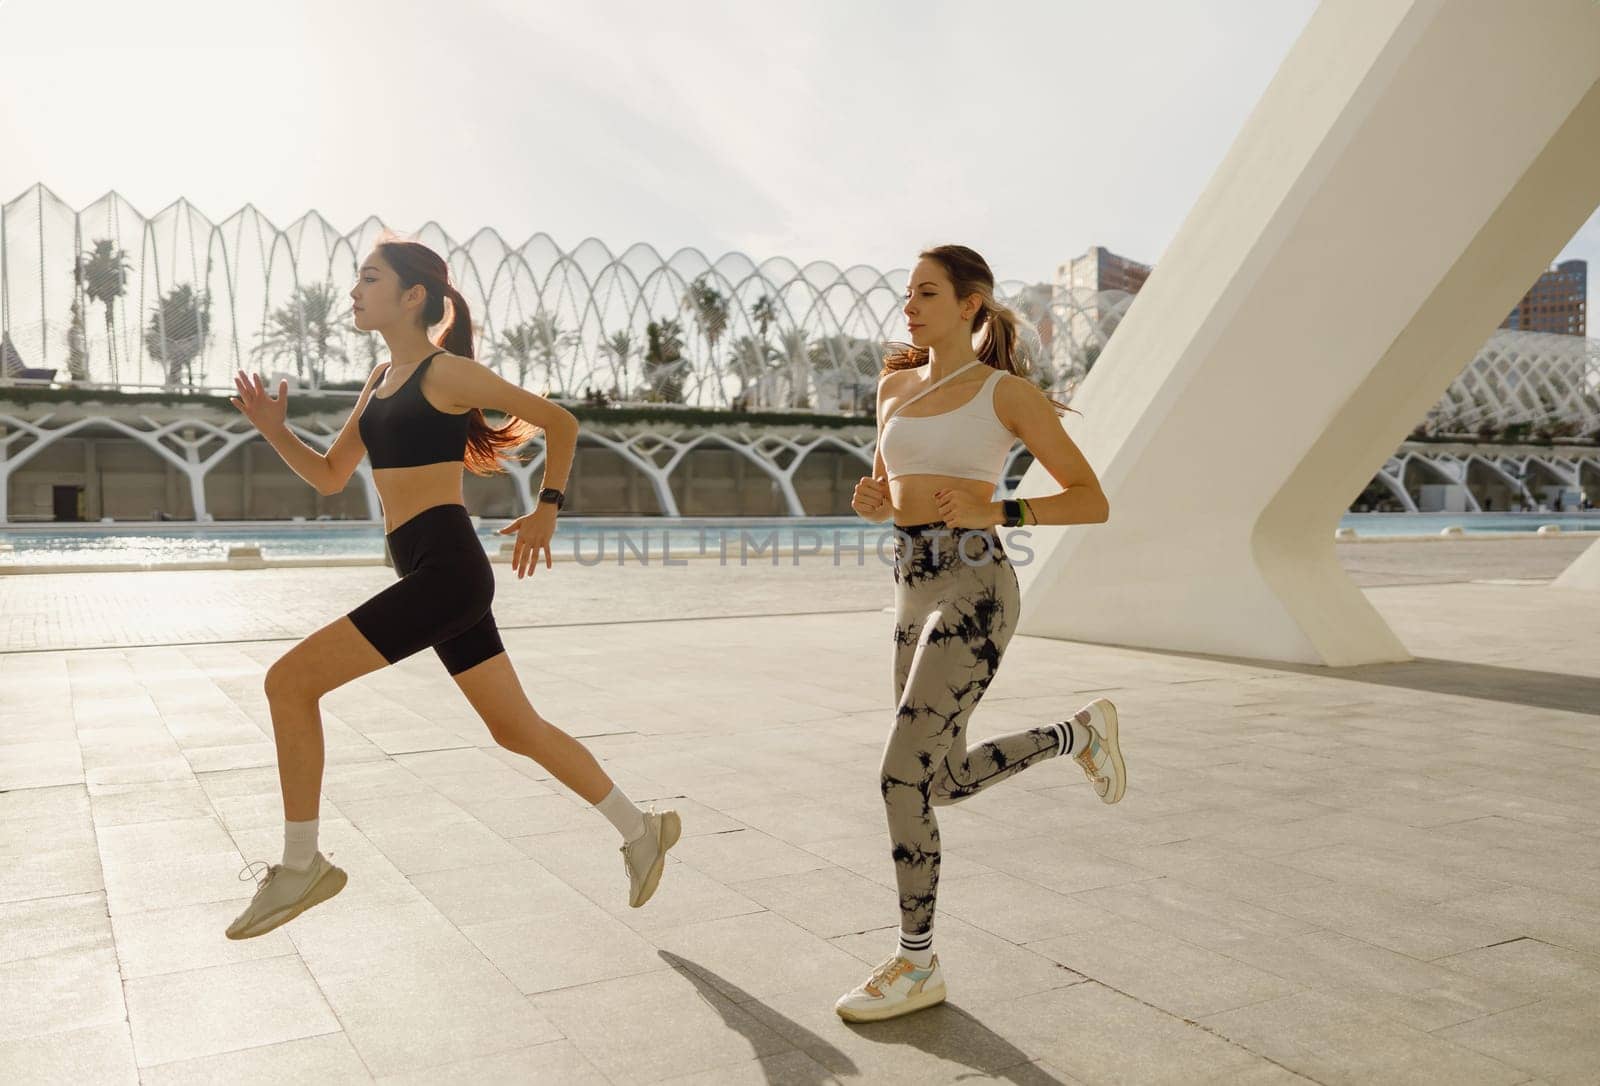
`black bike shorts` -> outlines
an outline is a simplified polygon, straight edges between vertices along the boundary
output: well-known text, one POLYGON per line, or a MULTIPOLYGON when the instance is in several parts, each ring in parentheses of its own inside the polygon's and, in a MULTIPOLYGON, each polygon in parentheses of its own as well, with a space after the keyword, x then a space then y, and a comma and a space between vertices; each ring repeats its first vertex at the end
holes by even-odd
POLYGON ((446 504, 425 509, 397 527, 385 537, 400 580, 349 612, 349 619, 390 664, 431 646, 452 676, 505 651, 490 608, 495 588, 493 569, 463 504, 446 504))

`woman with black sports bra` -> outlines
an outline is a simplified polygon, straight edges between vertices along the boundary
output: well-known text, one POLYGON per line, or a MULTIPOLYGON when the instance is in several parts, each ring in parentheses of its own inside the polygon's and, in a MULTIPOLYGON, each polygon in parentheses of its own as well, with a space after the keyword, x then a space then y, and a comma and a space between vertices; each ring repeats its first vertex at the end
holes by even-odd
POLYGON ((541 556, 551 568, 550 542, 575 452, 578 422, 566 408, 508 382, 472 358, 471 313, 438 254, 415 241, 381 241, 363 262, 351 296, 356 329, 383 335, 392 361, 374 367, 349 418, 325 454, 305 444, 286 426, 287 383, 267 395, 258 375, 237 374, 235 405, 300 477, 326 495, 343 490, 363 456, 369 454, 397 582, 298 643, 268 669, 264 683, 274 729, 286 823, 283 860, 266 868, 251 903, 226 931, 235 940, 264 934, 341 891, 348 877, 316 848, 324 754, 319 699, 346 682, 431 647, 501 746, 534 759, 613 823, 621 835, 631 906, 640 907, 656 890, 669 849, 682 832, 676 811, 640 811, 614 784, 585 747, 536 711, 527 698, 503 647, 490 607, 495 588, 494 573, 463 502, 463 469, 482 475, 504 470, 499 462, 540 429, 545 435, 544 479, 536 509, 500 530, 516 536, 512 564, 519 579, 534 572, 541 556), (490 426, 484 408, 512 416, 502 427, 490 426), (436 346, 427 331, 443 322, 445 328, 436 346))
POLYGON ((955 803, 1048 758, 1071 755, 1084 771, 1099 798, 1108 805, 1121 799, 1126 783, 1114 705, 1098 698, 1071 717, 967 747, 966 724, 993 677, 1018 621, 1019 584, 995 527, 1104 522, 1110 510, 1097 476, 1060 424, 1054 403, 1026 378, 1015 313, 994 299, 994 276, 981 256, 967 247, 947 245, 924 251, 911 274, 903 305, 912 343, 890 345, 878 390, 879 433, 873 475, 858 481, 852 507, 869 521, 894 520, 896 605, 893 670, 896 715, 882 757, 879 782, 887 817, 900 902, 898 947, 867 980, 835 1002, 836 1013, 850 1021, 884 1020, 936 1004, 946 997, 932 932, 941 854, 935 807, 955 803), (1021 501, 992 501, 1007 453, 1018 438, 1064 488, 1058 494, 1021 501))

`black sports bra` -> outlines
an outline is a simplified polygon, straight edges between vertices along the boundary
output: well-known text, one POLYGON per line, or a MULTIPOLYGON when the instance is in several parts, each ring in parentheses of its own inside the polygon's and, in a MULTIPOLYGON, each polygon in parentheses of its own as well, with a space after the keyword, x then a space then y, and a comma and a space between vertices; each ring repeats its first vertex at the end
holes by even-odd
POLYGON ((358 429, 374 469, 406 467, 464 460, 470 411, 457 414, 442 412, 429 403, 422 392, 422 378, 434 357, 444 352, 438 351, 423 360, 397 390, 382 398, 372 393, 358 421, 358 429))

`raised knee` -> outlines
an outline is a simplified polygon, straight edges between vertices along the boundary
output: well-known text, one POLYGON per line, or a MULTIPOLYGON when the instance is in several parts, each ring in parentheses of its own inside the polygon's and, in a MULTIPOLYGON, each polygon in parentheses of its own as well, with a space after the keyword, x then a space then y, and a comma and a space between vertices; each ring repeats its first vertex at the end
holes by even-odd
POLYGON ((948 806, 957 802, 968 794, 963 781, 957 778, 946 761, 942 761, 934 768, 929 785, 929 801, 931 806, 948 806))
POLYGON ((267 670, 263 683, 263 689, 269 701, 316 700, 319 695, 306 681, 303 673, 284 657, 273 663, 267 670))

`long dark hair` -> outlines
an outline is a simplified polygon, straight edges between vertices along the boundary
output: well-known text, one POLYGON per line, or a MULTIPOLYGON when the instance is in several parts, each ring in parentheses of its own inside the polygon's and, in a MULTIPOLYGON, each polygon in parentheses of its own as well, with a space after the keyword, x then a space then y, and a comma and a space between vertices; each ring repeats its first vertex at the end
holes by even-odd
MULTIPOLYGON (((973 318, 973 328, 981 325, 982 331, 975 349, 978 358, 993 368, 1026 378, 1030 369, 1027 353, 1021 346, 1019 331, 1024 322, 1015 311, 997 301, 994 295, 995 278, 985 259, 973 249, 959 245, 940 245, 921 252, 918 259, 932 259, 943 268, 951 281, 957 301, 975 293, 980 296, 980 306, 973 318)), ((928 349, 901 342, 891 342, 886 345, 881 376, 891 372, 926 365, 930 353, 928 349)), ((1078 412, 1064 404, 1047 397, 1055 409, 1078 412)))
MULTIPOLYGON (((470 310, 465 299, 450 281, 448 265, 435 251, 420 243, 399 238, 377 242, 374 250, 395 272, 404 290, 420 284, 427 291, 422 313, 423 328, 430 329, 445 321, 448 307, 448 322, 432 342, 452 354, 473 359, 473 336, 470 310)), ((505 472, 502 459, 524 459, 513 452, 527 442, 537 428, 516 417, 498 427, 492 426, 480 408, 473 408, 469 413, 465 467, 479 476, 505 472)))

